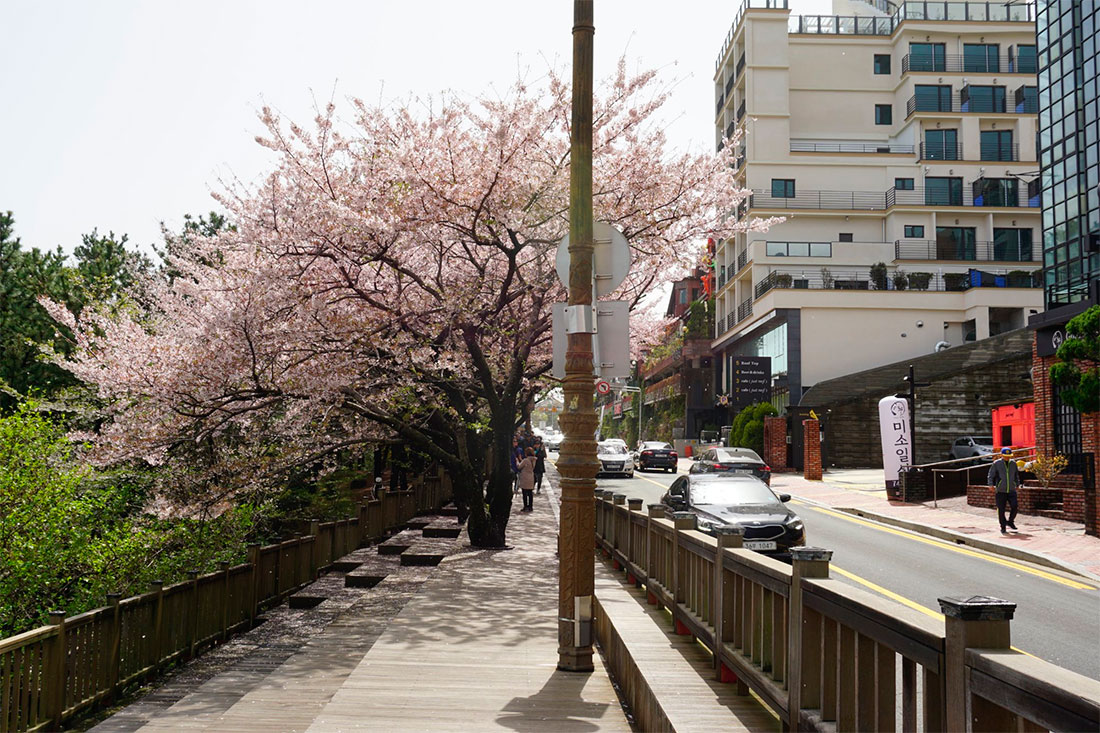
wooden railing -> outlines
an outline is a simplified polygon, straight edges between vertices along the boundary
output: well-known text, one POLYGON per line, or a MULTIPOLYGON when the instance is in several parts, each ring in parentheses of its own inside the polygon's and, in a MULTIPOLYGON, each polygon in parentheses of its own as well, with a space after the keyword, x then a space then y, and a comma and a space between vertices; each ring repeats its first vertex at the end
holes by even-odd
POLYGON ((714 537, 695 530, 694 514, 679 512, 666 517, 663 505, 651 505, 643 512, 641 500, 599 490, 596 501, 597 545, 631 583, 645 586, 649 603, 669 609, 678 634, 690 634, 713 652, 716 678, 737 684, 743 695, 751 690, 782 719, 784 730, 1096 730, 1100 723, 1100 683, 1010 649, 1008 627, 1016 604, 986 598, 940 599, 944 622, 829 577, 830 551, 817 548, 794 548, 791 566, 743 548, 740 527, 718 527, 714 537))
POLYGON ((0 731, 55 730, 86 710, 114 699, 127 685, 147 679, 169 664, 195 656, 200 650, 254 624, 258 614, 317 578, 319 572, 358 547, 380 539, 418 513, 440 507, 450 495, 450 480, 443 472, 417 480, 409 491, 387 492, 377 499, 360 504, 355 517, 333 522, 312 522, 309 534, 267 546, 253 545, 248 548, 248 562, 233 567, 223 562, 219 570, 202 575, 193 570, 188 580, 166 587, 158 580, 147 593, 124 599, 111 593, 107 606, 69 617, 61 612, 51 613, 50 624, 0 641, 0 731))

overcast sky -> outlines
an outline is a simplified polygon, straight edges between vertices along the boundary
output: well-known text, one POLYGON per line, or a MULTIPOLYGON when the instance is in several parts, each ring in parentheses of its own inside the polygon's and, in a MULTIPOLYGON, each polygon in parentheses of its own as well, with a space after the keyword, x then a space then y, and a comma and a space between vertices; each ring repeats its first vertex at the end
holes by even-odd
MULTIPOLYGON (((16 233, 27 247, 72 249, 92 228, 126 234, 144 249, 160 239, 159 222, 177 229, 184 213, 202 214, 216 207, 209 194, 227 177, 255 180, 272 164, 267 152, 252 141, 261 128, 256 111, 266 103, 294 120, 310 121, 315 97, 322 104, 334 95, 339 109, 348 97, 395 102, 451 89, 472 95, 509 85, 523 69, 538 77, 548 64, 567 65, 571 58, 572 3, 568 0, 364 1, 211 0, 58 2, 3 0, 0 11, 0 209, 14 212, 16 233)), ((741 0, 596 0, 596 77, 606 76, 623 53, 632 66, 660 68, 668 81, 679 80, 666 115, 671 144, 680 150, 713 148, 713 64, 741 0)), ((791 0, 792 12, 828 12, 829 0, 791 0)))

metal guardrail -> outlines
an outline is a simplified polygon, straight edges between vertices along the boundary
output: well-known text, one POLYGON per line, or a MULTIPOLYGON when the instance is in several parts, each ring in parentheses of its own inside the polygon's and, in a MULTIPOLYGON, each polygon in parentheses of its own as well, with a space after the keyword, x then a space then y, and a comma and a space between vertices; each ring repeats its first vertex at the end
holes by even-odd
POLYGON ((791 142, 789 148, 791 152, 838 153, 896 154, 913 154, 916 146, 878 143, 848 143, 826 142, 791 142))
POLYGON ((1011 243, 1000 243, 993 241, 980 241, 965 243, 949 241, 904 239, 895 241, 895 259, 912 260, 941 260, 1007 262, 1035 262, 1037 253, 1031 244, 1011 243))
POLYGON ((1014 195, 1010 189, 1001 196, 974 194, 973 186, 961 186, 955 189, 935 187, 916 187, 909 189, 891 188, 884 192, 872 191, 827 191, 799 190, 791 197, 773 196, 769 189, 754 189, 748 201, 749 207, 783 211, 797 209, 834 209, 882 211, 895 206, 914 206, 1004 208, 1038 208, 1040 204, 1038 197, 1027 198, 1026 192, 1020 192, 1018 185, 1014 195))
POLYGON ((978 57, 961 54, 930 55, 908 53, 902 57, 902 73, 917 72, 942 72, 1018 74, 1036 74, 1038 70, 1036 60, 1033 56, 1030 60, 1014 57, 1008 54, 1002 54, 991 57, 978 57))

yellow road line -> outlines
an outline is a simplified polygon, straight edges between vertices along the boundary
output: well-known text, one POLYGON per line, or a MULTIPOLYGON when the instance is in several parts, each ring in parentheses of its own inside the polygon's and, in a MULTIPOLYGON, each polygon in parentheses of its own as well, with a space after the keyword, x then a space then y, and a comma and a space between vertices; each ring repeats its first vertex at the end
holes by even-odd
MULTIPOLYGON (((834 571, 841 575, 867 587, 875 592, 910 608, 940 621, 944 620, 944 615, 905 597, 884 588, 872 582, 843 569, 833 564, 829 565, 830 572, 834 571)), ((1012 650, 1034 657, 1035 655, 1013 646, 1012 650)))
POLYGON ((1075 589, 1088 590, 1095 590, 1096 586, 1079 582, 1017 562, 970 549, 942 540, 921 536, 908 531, 889 527, 843 513, 799 501, 798 504, 813 510, 914 541, 953 551, 960 554, 994 563, 1068 586, 1075 589))

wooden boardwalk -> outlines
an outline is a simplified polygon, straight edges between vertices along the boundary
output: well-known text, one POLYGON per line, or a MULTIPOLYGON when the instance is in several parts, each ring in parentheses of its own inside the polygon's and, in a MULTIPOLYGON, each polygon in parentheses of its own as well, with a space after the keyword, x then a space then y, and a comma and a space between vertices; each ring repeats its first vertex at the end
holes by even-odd
POLYGON ((514 514, 507 529, 511 550, 496 552, 465 549, 447 557, 421 591, 392 622, 310 726, 309 732, 360 730, 399 731, 483 731, 493 729, 528 731, 631 731, 598 654, 594 674, 557 672, 557 594, 556 521, 550 509, 550 495, 536 495, 535 512, 514 514))

